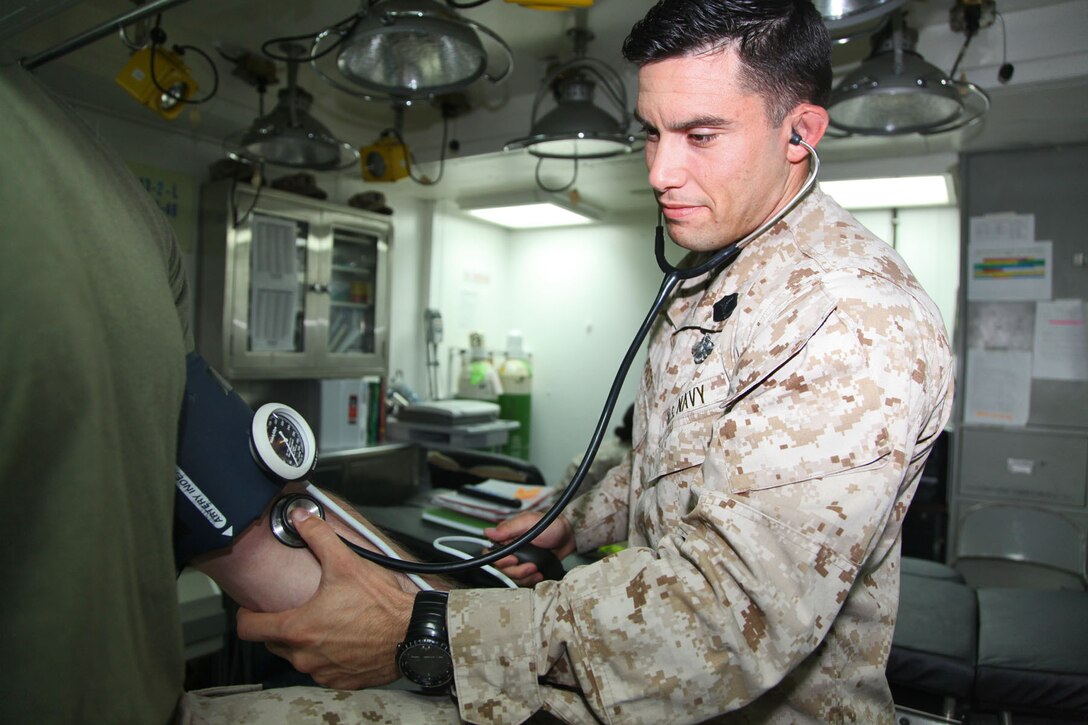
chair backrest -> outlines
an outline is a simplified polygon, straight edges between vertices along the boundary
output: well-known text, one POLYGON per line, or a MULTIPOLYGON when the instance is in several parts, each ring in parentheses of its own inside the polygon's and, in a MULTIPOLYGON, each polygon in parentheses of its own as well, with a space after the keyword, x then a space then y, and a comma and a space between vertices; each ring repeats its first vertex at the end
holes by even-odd
POLYGON ((969 585, 976 587, 996 586, 1042 588, 1086 589, 1086 565, 1085 535, 1074 522, 1056 512, 1032 507, 991 504, 982 504, 967 510, 960 519, 952 565, 963 574, 969 585))

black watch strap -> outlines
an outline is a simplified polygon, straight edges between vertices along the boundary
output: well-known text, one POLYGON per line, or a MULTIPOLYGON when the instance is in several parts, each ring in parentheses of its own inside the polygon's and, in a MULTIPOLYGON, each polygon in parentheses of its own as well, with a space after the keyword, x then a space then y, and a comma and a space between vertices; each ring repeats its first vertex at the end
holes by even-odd
POLYGON ((448 636, 446 624, 446 616, 448 600, 448 591, 422 590, 416 595, 408 628, 405 639, 410 640, 425 637, 435 638, 441 641, 448 647, 448 636))
POLYGON ((444 688, 452 681, 453 669, 446 620, 448 593, 437 591, 420 591, 416 596, 404 641, 398 646, 397 663, 402 675, 414 683, 429 689, 444 688))

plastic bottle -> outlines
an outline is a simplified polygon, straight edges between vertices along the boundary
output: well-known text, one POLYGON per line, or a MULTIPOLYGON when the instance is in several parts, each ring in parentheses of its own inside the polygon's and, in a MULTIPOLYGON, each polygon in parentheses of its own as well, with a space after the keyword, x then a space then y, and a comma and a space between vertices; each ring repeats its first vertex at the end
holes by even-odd
POLYGON ((457 397, 465 399, 474 399, 498 402, 503 389, 499 376, 484 347, 483 336, 479 333, 470 333, 470 352, 468 364, 462 364, 458 380, 457 397))
POLYGON ((519 428, 510 432, 508 440, 503 449, 504 454, 529 461, 530 453, 531 425, 531 399, 532 367, 524 348, 522 332, 513 329, 508 335, 506 356, 499 368, 499 376, 502 386, 502 392, 498 399, 500 407, 500 418, 519 422, 519 428))

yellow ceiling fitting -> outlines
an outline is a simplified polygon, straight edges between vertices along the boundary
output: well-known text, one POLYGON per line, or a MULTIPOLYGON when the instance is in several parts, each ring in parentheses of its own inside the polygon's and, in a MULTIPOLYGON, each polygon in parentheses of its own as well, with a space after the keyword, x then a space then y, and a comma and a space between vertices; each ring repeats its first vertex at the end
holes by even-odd
POLYGON ((360 149, 360 155, 363 179, 368 182, 394 182, 409 175, 408 156, 409 152, 406 146, 391 134, 384 134, 370 146, 360 149))
POLYGON ((593 6, 593 0, 505 0, 505 2, 519 5, 526 8, 530 9, 552 11, 563 11, 576 8, 588 8, 593 6))
POLYGON ((115 78, 116 82, 138 101, 165 119, 172 120, 178 116, 186 105, 185 101, 193 96, 198 88, 188 68, 177 53, 159 48, 146 47, 133 54, 126 65, 115 78), (152 69, 155 75, 151 77, 152 69))

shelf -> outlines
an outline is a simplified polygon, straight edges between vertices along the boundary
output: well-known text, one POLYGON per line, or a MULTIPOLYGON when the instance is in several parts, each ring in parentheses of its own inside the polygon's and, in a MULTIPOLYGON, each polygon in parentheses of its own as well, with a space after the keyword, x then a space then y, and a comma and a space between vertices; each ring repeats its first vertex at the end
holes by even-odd
POLYGON ((374 305, 371 303, 360 303, 340 301, 331 301, 331 306, 336 307, 363 310, 369 309, 374 305))
POLYGON ((372 277, 374 270, 371 268, 365 268, 336 265, 332 265, 331 271, 360 276, 372 277))

